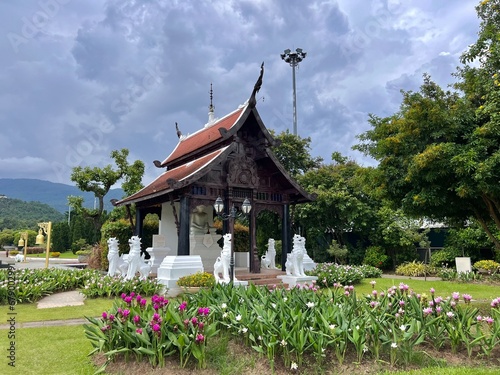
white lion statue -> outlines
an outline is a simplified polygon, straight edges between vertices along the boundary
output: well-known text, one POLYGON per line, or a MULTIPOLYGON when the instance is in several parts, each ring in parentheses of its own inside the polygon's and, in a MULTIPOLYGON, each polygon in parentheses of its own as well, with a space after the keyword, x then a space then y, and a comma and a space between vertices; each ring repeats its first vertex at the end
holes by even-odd
POLYGON ((144 256, 141 256, 141 239, 137 236, 132 236, 129 240, 130 251, 127 257, 124 257, 124 259, 128 264, 127 272, 125 279, 129 280, 135 277, 136 273, 139 272, 141 279, 146 279, 151 271, 152 266, 155 258, 151 257, 150 259, 146 260, 144 256))
POLYGON ((121 257, 120 259, 119 248, 119 242, 116 237, 112 237, 107 240, 108 248, 108 253, 107 258, 109 263, 108 274, 110 276, 114 276, 117 274, 124 274, 124 267, 126 270, 126 265, 124 266, 125 263, 121 257))
POLYGON ((231 235, 232 234, 228 233, 223 236, 224 240, 223 247, 221 254, 216 260, 214 267, 214 274, 215 278, 218 283, 226 283, 226 284, 230 282, 230 275, 229 277, 230 269, 231 247, 231 235), (222 277, 220 276, 222 273, 222 277))
POLYGON ((271 238, 268 241, 267 250, 265 254, 261 257, 261 264, 262 268, 272 269, 276 269, 275 260, 276 255, 275 244, 275 240, 271 238))
POLYGON ((306 252, 305 245, 305 238, 301 236, 296 234, 293 238, 293 247, 292 252, 288 254, 286 263, 285 264, 286 270, 286 274, 290 276, 306 276, 304 270, 304 265, 303 263, 306 252))

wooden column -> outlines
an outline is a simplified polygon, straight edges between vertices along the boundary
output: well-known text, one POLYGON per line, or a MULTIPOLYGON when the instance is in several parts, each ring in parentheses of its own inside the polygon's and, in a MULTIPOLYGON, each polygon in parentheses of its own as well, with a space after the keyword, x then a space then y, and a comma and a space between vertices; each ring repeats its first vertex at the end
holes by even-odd
POLYGON ((177 255, 190 255, 190 238, 189 240, 190 232, 190 218, 189 201, 189 197, 183 195, 180 199, 180 224, 179 229, 178 244, 177 255))
POLYGON ((249 237, 250 255, 249 253, 250 271, 252 273, 260 273, 261 271, 260 267, 260 263, 256 246, 256 219, 255 210, 254 208, 250 211, 249 224, 249 237))

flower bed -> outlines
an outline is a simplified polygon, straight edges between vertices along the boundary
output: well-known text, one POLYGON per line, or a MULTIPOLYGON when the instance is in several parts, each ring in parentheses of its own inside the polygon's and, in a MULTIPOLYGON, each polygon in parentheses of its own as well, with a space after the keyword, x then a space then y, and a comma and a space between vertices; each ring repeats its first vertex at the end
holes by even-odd
POLYGON ((187 301, 180 304, 159 304, 154 301, 149 305, 137 297, 126 296, 121 306, 116 306, 100 319, 89 319, 91 324, 86 326, 87 335, 92 341, 96 352, 104 352, 110 360, 118 353, 127 353, 139 360, 146 355, 153 365, 162 365, 165 355, 178 354, 184 367, 190 357, 194 357, 200 366, 204 366, 204 348, 195 340, 200 331, 204 336, 202 342, 206 346, 206 338, 217 334, 217 329, 226 331, 240 341, 267 357, 272 369, 276 357, 280 358, 288 368, 300 370, 306 357, 314 356, 320 365, 325 358, 334 358, 341 365, 348 354, 355 356, 358 364, 365 360, 394 365, 407 365, 419 349, 431 346, 438 350, 449 350, 466 353, 470 357, 487 358, 497 356, 500 342, 500 296, 492 301, 488 314, 480 314, 471 304, 472 296, 456 293, 443 299, 431 288, 428 294, 415 295, 406 283, 394 286, 385 291, 376 291, 376 283, 372 282, 373 289, 370 295, 357 297, 354 286, 337 285, 330 289, 303 288, 273 289, 251 285, 247 288, 216 285, 212 289, 185 296, 187 301), (196 326, 200 311, 210 311, 203 319, 203 329, 210 325, 210 335, 196 326), (110 322, 109 313, 114 316, 110 322))

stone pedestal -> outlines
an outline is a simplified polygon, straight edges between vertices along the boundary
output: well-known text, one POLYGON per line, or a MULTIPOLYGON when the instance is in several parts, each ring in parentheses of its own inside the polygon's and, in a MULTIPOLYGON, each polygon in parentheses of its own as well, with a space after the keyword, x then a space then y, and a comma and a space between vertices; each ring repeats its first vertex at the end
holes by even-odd
POLYGON ((199 255, 202 260, 204 268, 207 272, 213 271, 214 264, 218 256, 220 255, 221 249, 217 242, 221 237, 220 235, 212 234, 190 234, 190 255, 199 255))
POLYGON ((177 285, 177 281, 180 277, 204 271, 203 264, 200 256, 169 256, 167 255, 163 260, 157 271, 157 277, 160 284, 164 285, 167 289, 166 295, 169 297, 174 297, 182 292, 182 288, 177 285))
POLYGON ((235 267, 240 267, 249 268, 250 264, 250 257, 249 252, 236 252, 234 253, 235 259, 235 267))
POLYGON ((281 279, 283 284, 287 284, 290 288, 294 287, 297 285, 303 287, 307 285, 312 285, 314 280, 315 281, 319 278, 316 276, 296 276, 284 275, 280 275, 276 277, 280 279, 281 279))
POLYGON ((151 273, 154 274, 158 274, 158 269, 160 266, 162 262, 167 255, 173 255, 175 254, 170 247, 150 247, 145 250, 153 257, 154 257, 154 261, 152 265, 151 273))
POLYGON ((308 254, 307 253, 304 255, 303 262, 304 270, 306 271, 310 271, 316 268, 316 264, 308 254))

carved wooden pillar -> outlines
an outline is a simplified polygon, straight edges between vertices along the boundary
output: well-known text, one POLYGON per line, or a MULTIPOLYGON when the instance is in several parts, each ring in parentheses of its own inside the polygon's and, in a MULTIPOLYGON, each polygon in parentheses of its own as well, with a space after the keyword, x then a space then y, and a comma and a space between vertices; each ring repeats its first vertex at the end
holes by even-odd
POLYGON ((178 241, 178 246, 177 255, 190 255, 190 238, 189 240, 190 232, 190 219, 189 200, 188 196, 183 195, 180 199, 180 223, 178 241))
POLYGON ((291 236, 290 219, 289 204, 283 205, 282 229, 282 252, 281 256, 282 270, 285 271, 285 265, 287 258, 287 254, 291 252, 291 236))
POLYGON ((249 256, 250 266, 250 273, 260 273, 261 271, 260 266, 260 262, 256 246, 256 218, 255 209, 250 210, 249 231, 249 238, 250 252, 249 256))

